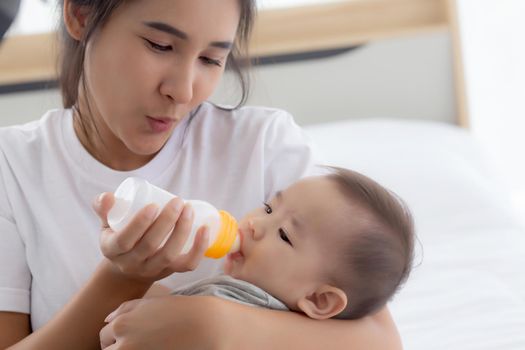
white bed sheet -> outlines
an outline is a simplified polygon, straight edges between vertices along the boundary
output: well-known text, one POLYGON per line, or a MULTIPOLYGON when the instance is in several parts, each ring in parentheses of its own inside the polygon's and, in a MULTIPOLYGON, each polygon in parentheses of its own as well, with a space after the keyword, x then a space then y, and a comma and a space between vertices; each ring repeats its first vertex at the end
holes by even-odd
POLYGON ((479 144, 467 131, 454 126, 432 122, 379 119, 381 120, 347 121, 309 126, 305 129, 318 148, 320 158, 328 164, 337 165, 357 170, 375 179, 401 196, 413 211, 419 243, 417 247, 416 265, 408 282, 389 304, 407 350, 424 349, 470 350, 491 349, 525 350, 525 231, 512 209, 506 193, 479 144))

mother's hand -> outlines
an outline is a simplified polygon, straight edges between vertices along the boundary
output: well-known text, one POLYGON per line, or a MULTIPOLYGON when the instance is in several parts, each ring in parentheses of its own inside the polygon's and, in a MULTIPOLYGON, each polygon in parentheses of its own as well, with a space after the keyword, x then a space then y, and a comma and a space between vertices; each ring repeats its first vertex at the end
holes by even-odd
POLYGON ((151 204, 140 210, 125 228, 119 232, 114 231, 108 226, 107 215, 114 203, 114 197, 112 193, 102 193, 93 206, 102 223, 102 231, 100 241, 101 249, 104 256, 113 262, 116 271, 129 277, 151 282, 164 278, 174 272, 183 272, 193 270, 197 267, 201 260, 207 247, 208 237, 207 228, 201 228, 196 236, 194 244, 190 251, 184 255, 180 253, 189 235, 193 218, 193 210, 179 198, 174 198, 163 209, 159 215, 155 218, 159 209, 155 204, 151 204), (164 244, 160 247, 170 232, 171 234, 164 244))
POLYGON ((132 300, 124 303, 105 320, 109 323, 100 331, 100 341, 102 349, 113 350, 124 348, 129 350, 138 349, 212 349, 225 348, 220 344, 223 339, 220 335, 225 332, 220 328, 224 323, 220 300, 214 297, 184 296, 166 296, 157 298, 132 300), (223 320, 217 323, 218 319, 223 320))

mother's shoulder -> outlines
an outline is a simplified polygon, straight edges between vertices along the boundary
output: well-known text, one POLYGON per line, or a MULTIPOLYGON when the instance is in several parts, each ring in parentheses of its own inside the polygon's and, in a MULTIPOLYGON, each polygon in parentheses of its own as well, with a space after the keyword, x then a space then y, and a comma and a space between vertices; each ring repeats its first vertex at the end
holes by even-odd
POLYGON ((259 106, 243 106, 232 110, 229 106, 224 107, 207 102, 201 106, 199 113, 203 115, 203 119, 207 119, 216 123, 237 124, 237 126, 259 126, 270 125, 281 122, 286 123, 293 122, 293 118, 290 113, 278 108, 259 106))
POLYGON ((62 123, 64 118, 68 112, 64 109, 50 110, 39 119, 22 124, 18 124, 9 126, 0 127, 0 148, 17 148, 27 146, 43 141, 43 139, 55 136, 62 123))

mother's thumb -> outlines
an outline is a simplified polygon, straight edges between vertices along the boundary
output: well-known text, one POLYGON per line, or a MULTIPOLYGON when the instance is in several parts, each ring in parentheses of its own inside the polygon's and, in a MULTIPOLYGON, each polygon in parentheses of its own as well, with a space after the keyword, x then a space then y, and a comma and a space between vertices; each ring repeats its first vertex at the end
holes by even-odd
POLYGON ((110 192, 104 192, 99 195, 95 200, 92 205, 94 210, 102 221, 103 225, 107 227, 107 214, 114 204, 115 200, 113 194, 110 192))

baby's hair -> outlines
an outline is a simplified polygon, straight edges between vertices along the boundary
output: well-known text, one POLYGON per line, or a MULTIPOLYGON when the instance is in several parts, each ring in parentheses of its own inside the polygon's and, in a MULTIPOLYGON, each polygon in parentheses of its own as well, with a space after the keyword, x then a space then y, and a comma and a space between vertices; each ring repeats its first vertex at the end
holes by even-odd
POLYGON ((336 286, 342 289, 347 295, 348 300, 347 307, 335 318, 356 319, 376 311, 387 303, 409 276, 412 264, 414 252, 414 225, 411 213, 405 203, 396 195, 373 180, 355 171, 334 167, 328 167, 332 172, 326 176, 335 182, 348 202, 349 216, 353 223, 346 229, 345 236, 349 238, 340 245, 339 254, 335 254, 338 264, 336 269, 332 271, 332 277, 336 286))

